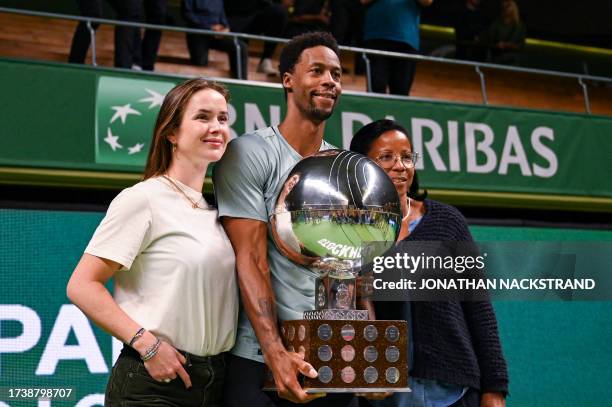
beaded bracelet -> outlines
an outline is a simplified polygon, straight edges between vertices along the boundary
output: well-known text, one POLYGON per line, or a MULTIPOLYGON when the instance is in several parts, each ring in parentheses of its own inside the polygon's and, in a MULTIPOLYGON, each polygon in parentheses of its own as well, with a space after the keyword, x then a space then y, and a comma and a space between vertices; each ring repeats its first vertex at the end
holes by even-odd
POLYGON ((144 363, 145 362, 153 358, 157 353, 161 344, 161 339, 157 338, 156 342, 150 347, 146 350, 144 355, 140 357, 144 363))
POLYGON ((133 345, 138 339, 142 337, 145 331, 145 329, 141 327, 132 338, 129 343, 129 347, 133 347, 133 345))

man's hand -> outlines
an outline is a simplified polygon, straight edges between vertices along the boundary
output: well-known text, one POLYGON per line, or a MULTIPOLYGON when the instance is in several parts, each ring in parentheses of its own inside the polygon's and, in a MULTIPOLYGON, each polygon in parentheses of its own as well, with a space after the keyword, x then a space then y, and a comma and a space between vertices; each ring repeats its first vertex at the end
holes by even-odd
POLYGON ((505 402, 505 398, 503 394, 498 392, 488 392, 482 394, 481 398, 480 407, 505 407, 506 403, 505 402))
POLYGON ((215 24, 211 26, 211 30, 213 31, 220 32, 229 32, 229 28, 221 24, 215 24))
MULTIPOLYGON (((230 31, 229 28, 221 24, 216 24, 211 26, 211 30, 217 32, 228 32, 230 31)), ((214 36, 214 38, 218 39, 222 39, 225 37, 221 36, 214 36)))
POLYGON ((244 307, 259 341, 266 363, 272 372, 278 391, 279 396, 297 403, 304 403, 322 396, 318 394, 310 395, 303 390, 297 380, 297 375, 300 373, 312 378, 317 377, 317 373, 310 364, 304 361, 304 355, 287 351, 284 347, 278 331, 278 320, 276 314, 276 308, 267 258, 267 223, 260 221, 240 218, 222 217, 222 222, 236 253, 236 263, 239 285, 244 307))
POLYGON ((306 393, 301 387, 296 377, 299 373, 311 378, 316 378, 318 374, 314 368, 308 363, 304 361, 304 355, 301 353, 289 352, 283 349, 276 353, 275 357, 264 356, 267 364, 273 374, 279 397, 286 399, 294 403, 306 403, 320 397, 324 397, 326 393, 312 394, 306 393))

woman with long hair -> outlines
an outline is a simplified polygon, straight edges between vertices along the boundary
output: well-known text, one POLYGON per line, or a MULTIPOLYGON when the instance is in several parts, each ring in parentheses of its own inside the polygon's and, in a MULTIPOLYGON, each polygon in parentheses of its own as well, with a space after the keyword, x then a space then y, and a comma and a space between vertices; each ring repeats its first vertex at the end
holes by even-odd
POLYGON ((106 406, 140 405, 221 406, 224 371, 224 353, 234 345, 238 305, 237 288, 234 273, 234 254, 230 243, 217 218, 217 211, 204 200, 202 190, 208 165, 221 159, 229 139, 227 90, 220 85, 201 79, 192 79, 176 86, 165 97, 158 116, 142 182, 124 190, 113 200, 74 271, 67 287, 68 297, 96 324, 125 344, 113 369, 106 389, 105 402, 106 406), (105 285, 112 277, 115 282, 112 297, 105 285))

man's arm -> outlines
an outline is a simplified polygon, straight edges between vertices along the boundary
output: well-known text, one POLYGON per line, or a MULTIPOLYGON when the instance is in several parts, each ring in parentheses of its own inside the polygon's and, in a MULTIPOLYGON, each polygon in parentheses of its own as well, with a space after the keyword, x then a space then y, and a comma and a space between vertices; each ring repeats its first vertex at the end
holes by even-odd
POLYGON ((223 216, 222 223, 235 251, 237 272, 242 301, 243 305, 259 341, 265 361, 272 372, 278 389, 279 396, 293 402, 304 403, 322 395, 308 395, 297 382, 297 372, 313 378, 318 374, 310 364, 303 360, 304 355, 293 352, 289 352, 284 348, 278 331, 275 298, 270 277, 270 273, 267 257, 267 223, 257 220, 223 216))

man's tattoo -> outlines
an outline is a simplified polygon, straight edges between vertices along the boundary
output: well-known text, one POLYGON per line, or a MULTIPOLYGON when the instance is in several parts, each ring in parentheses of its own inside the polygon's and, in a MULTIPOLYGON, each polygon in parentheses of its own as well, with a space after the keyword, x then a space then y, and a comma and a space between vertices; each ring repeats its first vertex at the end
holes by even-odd
POLYGON ((258 314, 258 315, 262 317, 273 319, 275 318, 275 312, 274 305, 273 301, 269 298, 262 298, 258 300, 259 307, 258 314))

